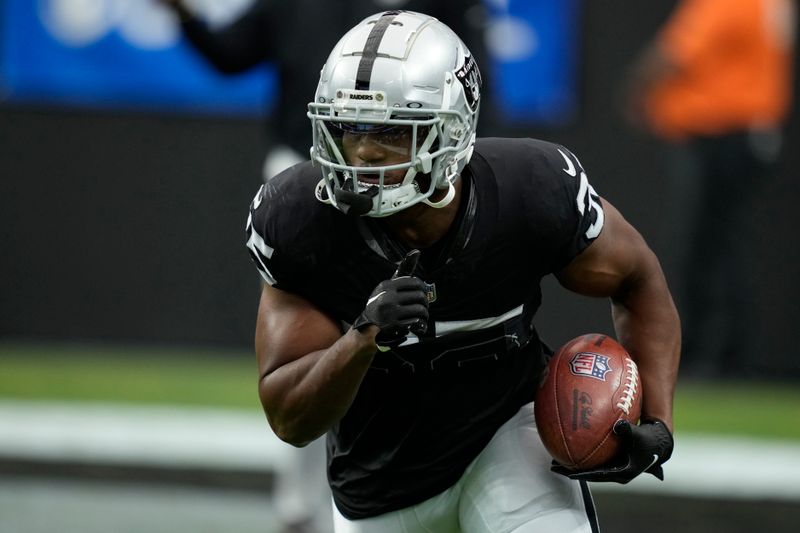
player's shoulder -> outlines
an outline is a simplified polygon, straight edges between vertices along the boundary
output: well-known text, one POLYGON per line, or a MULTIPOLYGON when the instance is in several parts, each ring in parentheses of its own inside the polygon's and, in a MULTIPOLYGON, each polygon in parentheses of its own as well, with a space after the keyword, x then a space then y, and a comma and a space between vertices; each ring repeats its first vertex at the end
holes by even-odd
POLYGON ((493 138, 478 138, 475 145, 475 153, 484 159, 493 168, 503 173, 512 171, 515 176, 529 177, 534 176, 544 177, 553 173, 559 175, 564 172, 573 177, 583 169, 577 157, 567 148, 557 143, 535 138, 493 138))
POLYGON ((540 139, 529 137, 481 137, 476 139, 476 151, 487 154, 498 153, 506 154, 509 153, 531 154, 545 152, 559 146, 552 142, 540 139))
POLYGON ((531 235, 538 236, 540 241, 565 243, 577 234, 585 235, 587 240, 593 238, 602 226, 602 209, 594 189, 589 185, 587 176, 579 160, 570 150, 559 144, 538 139, 522 138, 488 138, 476 143, 475 153, 483 163, 475 163, 476 180, 488 179, 497 184, 498 196, 503 212, 524 221, 531 235))
POLYGON ((575 195, 584 171, 579 160, 570 150, 559 144, 543 140, 530 138, 486 138, 476 141, 475 154, 484 161, 483 170, 494 176, 502 197, 504 193, 523 201, 525 210, 539 209, 548 204, 570 203, 575 195))
POLYGON ((325 205, 316 198, 315 191, 321 177, 319 169, 315 167, 309 162, 304 162, 295 165, 278 174, 264 183, 256 197, 259 204, 257 209, 273 216, 281 215, 292 216, 322 211, 325 205))
POLYGON ((252 224, 263 237, 278 244, 282 241, 290 243, 299 235, 304 235, 303 242, 308 242, 327 228, 330 228, 337 211, 316 199, 315 190, 320 179, 319 169, 312 166, 309 161, 294 166, 266 181, 257 192, 250 206, 252 224))
POLYGON ((294 291, 300 290, 306 276, 314 271, 315 265, 327 262, 331 254, 335 254, 342 235, 353 234, 351 218, 316 199, 315 191, 321 177, 319 169, 313 167, 309 162, 296 165, 272 178, 262 185, 251 202, 246 227, 246 243, 252 259, 266 281, 272 285, 294 291))
MULTIPOLYGON (((265 200, 278 201, 284 204, 294 204, 298 205, 307 204, 312 205, 314 200, 314 189, 320 178, 320 171, 307 161, 292 166, 265 182, 263 189, 263 196, 265 200)), ((268 205, 276 205, 271 201, 268 205)))

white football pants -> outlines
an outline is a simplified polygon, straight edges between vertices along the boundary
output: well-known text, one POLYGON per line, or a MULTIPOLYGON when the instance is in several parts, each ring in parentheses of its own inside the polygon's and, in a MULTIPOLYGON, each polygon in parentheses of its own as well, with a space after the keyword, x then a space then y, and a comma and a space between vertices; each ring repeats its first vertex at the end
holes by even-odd
POLYGON ((348 520, 334 507, 334 524, 336 533, 593 533, 599 532, 593 503, 587 486, 550 471, 551 458, 541 442, 535 425, 533 402, 522 407, 515 416, 500 427, 488 445, 468 467, 457 483, 443 492, 414 506, 366 519, 348 520))

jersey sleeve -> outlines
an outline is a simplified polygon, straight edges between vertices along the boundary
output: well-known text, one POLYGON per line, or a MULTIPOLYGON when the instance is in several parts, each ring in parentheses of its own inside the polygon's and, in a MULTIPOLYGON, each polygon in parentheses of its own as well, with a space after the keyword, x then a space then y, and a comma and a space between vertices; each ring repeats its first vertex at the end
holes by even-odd
POLYGON ((285 227, 286 222, 275 205, 280 202, 274 202, 272 197, 275 193, 275 189, 268 183, 260 187, 249 207, 249 212, 246 225, 246 244, 249 254, 259 273, 266 283, 280 289, 295 292, 299 285, 303 270, 303 265, 293 259, 287 244, 292 239, 291 228, 285 227))
POLYGON ((589 182, 587 174, 577 157, 564 146, 542 142, 534 155, 533 165, 535 169, 533 179, 528 180, 525 192, 526 206, 531 231, 540 243, 544 243, 548 256, 547 262, 551 272, 559 271, 594 241, 600 234, 603 228, 604 218, 603 206, 599 196, 589 182))

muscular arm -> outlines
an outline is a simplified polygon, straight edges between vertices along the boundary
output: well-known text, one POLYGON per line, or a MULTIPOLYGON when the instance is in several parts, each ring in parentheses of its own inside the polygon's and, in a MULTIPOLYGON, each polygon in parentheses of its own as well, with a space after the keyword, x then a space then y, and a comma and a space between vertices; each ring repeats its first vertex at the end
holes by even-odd
POLYGON ((297 446, 304 446, 324 433, 343 416, 351 404, 376 351, 375 338, 379 328, 373 326, 361 332, 352 329, 342 335, 338 324, 302 297, 264 285, 257 318, 255 342, 259 373, 259 396, 271 427, 282 440, 297 446))
POLYGON ((643 385, 643 418, 654 417, 662 421, 672 430, 672 402, 680 354, 680 322, 659 262, 642 237, 611 204, 603 200, 605 223, 600 236, 565 268, 556 275, 560 283, 567 288, 583 295, 611 298, 613 319, 618 339, 627 349, 638 365, 643 385))

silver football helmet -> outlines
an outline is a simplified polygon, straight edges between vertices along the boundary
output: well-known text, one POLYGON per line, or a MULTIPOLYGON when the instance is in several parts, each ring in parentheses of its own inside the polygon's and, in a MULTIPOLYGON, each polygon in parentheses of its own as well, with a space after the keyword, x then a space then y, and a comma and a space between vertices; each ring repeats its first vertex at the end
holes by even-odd
POLYGON ((323 68, 314 101, 308 105, 313 132, 311 160, 322 168, 322 177, 316 189, 317 198, 347 213, 377 217, 387 216, 422 201, 436 208, 449 204, 455 193, 453 184, 472 155, 480 103, 481 76, 476 62, 460 38, 444 24, 429 16, 408 11, 387 11, 367 18, 346 33, 333 50, 323 68), (359 153, 359 147, 368 142, 389 157, 372 158, 359 153), (431 197, 438 189, 442 197, 434 202, 431 197))

